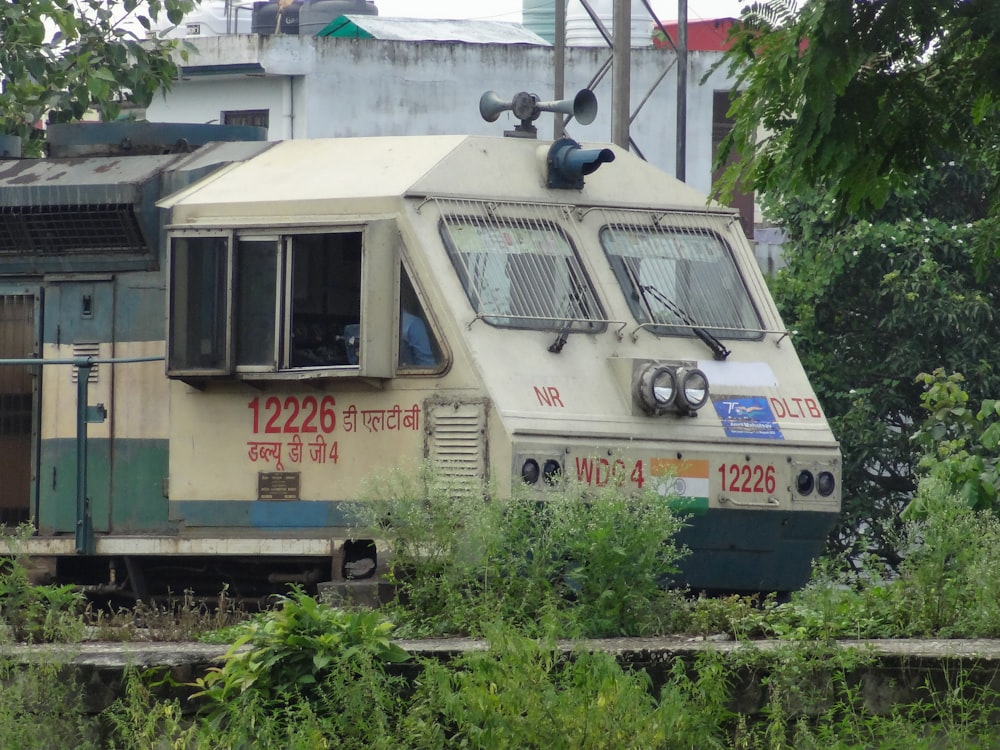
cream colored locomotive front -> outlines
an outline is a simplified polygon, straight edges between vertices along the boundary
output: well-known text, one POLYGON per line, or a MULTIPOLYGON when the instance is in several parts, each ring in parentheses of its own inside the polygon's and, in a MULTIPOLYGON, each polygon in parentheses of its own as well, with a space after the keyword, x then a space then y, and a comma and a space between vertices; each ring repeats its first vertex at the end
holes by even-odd
POLYGON ((169 259, 167 369, 171 377, 169 509, 187 535, 221 528, 252 536, 278 536, 291 530, 327 537, 350 534, 342 502, 364 497, 366 480, 426 462, 455 479, 492 479, 502 492, 523 481, 544 490, 552 473, 597 487, 611 483, 655 491, 693 512, 688 541, 695 550, 684 576, 695 587, 736 589, 793 588, 840 510, 840 460, 838 447, 732 211, 706 205, 705 197, 623 150, 601 146, 603 164, 579 186, 551 188, 551 144, 516 138, 433 136, 283 142, 172 197, 169 259), (786 576, 789 554, 797 572, 786 576))

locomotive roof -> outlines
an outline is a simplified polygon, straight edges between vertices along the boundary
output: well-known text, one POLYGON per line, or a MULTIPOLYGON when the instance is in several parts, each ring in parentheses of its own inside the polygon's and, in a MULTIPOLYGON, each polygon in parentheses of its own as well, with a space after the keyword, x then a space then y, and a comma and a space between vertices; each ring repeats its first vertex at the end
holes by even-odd
POLYGON ((529 139, 450 135, 295 140, 280 142, 254 158, 233 165, 164 200, 158 205, 175 208, 175 222, 185 222, 199 216, 223 217, 230 213, 261 218, 279 215, 285 220, 339 211, 334 204, 346 201, 357 211, 364 202, 409 196, 432 196, 544 202, 587 202, 662 208, 706 209, 706 196, 617 146, 599 145, 613 150, 617 159, 587 177, 583 190, 552 190, 545 187, 545 161, 550 142, 529 139))
POLYGON ((65 158, 33 158, 0 160, 0 205, 6 208, 60 205, 111 204, 132 204, 141 200, 143 187, 166 170, 207 170, 232 161, 247 159, 269 145, 265 141, 249 142, 215 142, 189 153, 151 154, 123 156, 88 156, 65 158))

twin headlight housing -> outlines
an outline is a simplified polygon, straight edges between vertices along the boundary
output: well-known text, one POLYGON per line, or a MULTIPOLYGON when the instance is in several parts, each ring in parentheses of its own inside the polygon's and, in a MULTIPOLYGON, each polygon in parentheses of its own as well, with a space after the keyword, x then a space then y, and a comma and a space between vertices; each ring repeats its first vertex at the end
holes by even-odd
POLYGON ((692 366, 652 363, 643 366, 638 372, 635 382, 635 396, 640 406, 647 414, 656 415, 667 413, 678 413, 684 415, 693 415, 709 401, 709 382, 704 372, 692 366))

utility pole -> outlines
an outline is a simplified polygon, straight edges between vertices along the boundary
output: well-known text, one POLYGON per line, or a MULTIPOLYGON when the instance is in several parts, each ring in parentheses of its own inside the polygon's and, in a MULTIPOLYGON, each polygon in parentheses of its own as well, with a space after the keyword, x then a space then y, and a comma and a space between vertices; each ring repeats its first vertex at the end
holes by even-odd
POLYGON ((678 0, 677 63, 677 124, 676 155, 675 176, 682 181, 686 181, 686 144, 687 90, 688 46, 687 21, 688 11, 687 0, 678 0))
POLYGON ((630 119, 631 20, 631 0, 615 0, 613 15, 613 91, 612 142, 625 149, 629 149, 630 143, 629 123, 630 119))
MULTIPOLYGON (((565 65, 566 43, 566 0, 555 0, 555 34, 554 38, 555 50, 555 66, 554 100, 559 101, 563 99, 565 94, 565 65)), ((562 114, 556 113, 555 117, 554 140, 559 140, 565 136, 565 120, 562 114)))

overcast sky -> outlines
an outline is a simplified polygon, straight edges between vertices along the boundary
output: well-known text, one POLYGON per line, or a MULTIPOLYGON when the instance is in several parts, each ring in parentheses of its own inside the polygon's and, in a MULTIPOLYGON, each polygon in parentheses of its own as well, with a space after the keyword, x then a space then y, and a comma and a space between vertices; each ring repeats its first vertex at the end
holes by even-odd
MULTIPOLYGON (((375 0, 380 15, 394 17, 483 19, 520 22, 524 0, 375 0)), ((727 17, 738 17, 741 9, 749 4, 749 0, 688 0, 688 20, 709 19, 727 17)), ((651 0, 650 4, 661 20, 677 19, 678 0, 651 0)), ((591 6, 600 14, 604 8, 613 8, 612 0, 591 0, 591 6)), ((632 0, 633 14, 644 9, 640 0, 632 0)), ((569 0, 569 11, 582 9, 577 0, 569 0)))

